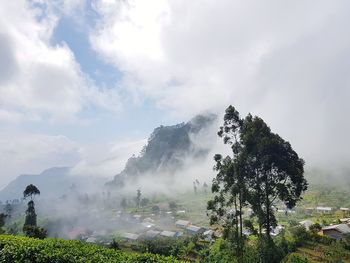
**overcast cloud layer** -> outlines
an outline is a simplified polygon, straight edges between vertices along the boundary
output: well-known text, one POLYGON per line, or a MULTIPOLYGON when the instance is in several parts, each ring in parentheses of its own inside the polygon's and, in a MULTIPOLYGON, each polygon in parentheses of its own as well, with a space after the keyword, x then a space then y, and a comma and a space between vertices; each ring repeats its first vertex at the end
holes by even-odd
MULTIPOLYGON (((172 0, 137 1, 115 0, 85 0, 23 1, 2 1, 0 5, 0 128, 1 136, 0 161, 4 174, 0 180, 0 185, 25 170, 29 173, 52 166, 77 164, 75 171, 106 171, 90 156, 96 156, 98 151, 111 154, 102 158, 113 158, 117 154, 113 147, 115 142, 98 147, 78 144, 63 134, 58 135, 42 130, 39 134, 20 130, 22 123, 47 123, 81 125, 89 120, 81 115, 86 109, 95 108, 118 115, 122 113, 126 105, 141 105, 151 100, 160 111, 170 111, 169 118, 186 120, 199 112, 210 111, 221 113, 228 104, 234 105, 244 114, 249 112, 263 117, 273 130, 289 141, 310 166, 337 167, 345 166, 350 162, 349 146, 350 123, 349 119, 350 77, 350 30, 348 26, 349 1, 294 1, 172 0), (62 17, 69 17, 84 31, 96 56, 123 74, 120 81, 107 88, 97 85, 89 74, 84 73, 70 46, 64 42, 53 44, 54 31, 62 17), (96 14, 94 21, 86 21, 86 11, 96 14)), ((120 162, 108 162, 108 171, 120 169, 120 162)), ((134 143, 127 140, 118 144, 130 143, 137 152, 141 140, 134 143)))
POLYGON ((178 115, 189 116, 204 110, 222 111, 228 104, 233 104, 244 113, 250 112, 262 116, 273 129, 292 142, 309 163, 317 162, 327 166, 335 162, 342 164, 350 161, 349 144, 350 121, 348 116, 350 92, 349 86, 350 42, 349 28, 347 24, 350 5, 348 1, 244 1, 180 1, 144 1, 97 1, 95 7, 101 18, 91 36, 92 45, 106 60, 125 72, 123 86, 138 97, 153 97, 160 106, 172 108, 178 115))

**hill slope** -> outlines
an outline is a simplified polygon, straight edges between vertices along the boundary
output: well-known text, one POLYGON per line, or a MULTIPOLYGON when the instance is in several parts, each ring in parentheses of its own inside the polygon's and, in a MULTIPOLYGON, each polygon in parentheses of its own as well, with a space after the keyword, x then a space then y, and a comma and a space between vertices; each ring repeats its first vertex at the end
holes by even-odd
POLYGON ((4 188, 0 192, 0 200, 5 201, 5 200, 18 199, 22 197, 25 187, 29 184, 34 184, 39 188, 41 192, 41 196, 48 197, 57 197, 67 193, 72 185, 80 186, 83 188, 87 189, 90 184, 99 185, 97 184, 103 185, 103 180, 96 178, 88 177, 70 176, 70 167, 54 167, 46 170, 39 174, 25 175, 21 175, 16 178, 12 181, 4 188))

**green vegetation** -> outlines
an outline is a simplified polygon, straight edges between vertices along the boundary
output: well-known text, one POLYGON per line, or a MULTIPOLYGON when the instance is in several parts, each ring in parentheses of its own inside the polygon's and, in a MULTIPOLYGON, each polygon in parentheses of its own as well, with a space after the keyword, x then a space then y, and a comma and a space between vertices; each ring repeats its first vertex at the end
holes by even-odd
POLYGON ((208 209, 211 213, 211 224, 218 223, 223 225, 225 238, 231 242, 239 262, 243 262, 245 241, 245 237, 243 233, 243 209, 249 205, 252 209, 256 217, 259 231, 258 252, 260 250, 259 261, 268 263, 279 262, 279 258, 276 254, 274 242, 271 238, 270 233, 277 224, 273 209, 275 201, 283 202, 286 207, 292 209, 301 198, 301 194, 307 189, 307 183, 304 177, 304 162, 292 148, 290 144, 282 139, 278 134, 274 134, 263 120, 257 116, 253 117, 249 113, 243 120, 234 107, 230 106, 225 110, 224 123, 220 128, 218 135, 223 138, 224 143, 229 145, 232 151, 232 156, 223 157, 220 153, 213 156, 216 163, 214 169, 218 172, 212 183, 212 191, 215 195, 213 199, 208 202, 208 209), (265 234, 261 233, 264 228, 265 234))
POLYGON ((95 245, 88 244, 78 241, 70 241, 50 238, 42 240, 25 237, 6 235, 0 235, 0 262, 23 263, 23 262, 38 263, 56 262, 59 263, 75 263, 79 262, 84 263, 129 262, 156 262, 173 263, 180 262, 172 257, 167 257, 146 253, 145 254, 129 253, 114 250, 95 245))

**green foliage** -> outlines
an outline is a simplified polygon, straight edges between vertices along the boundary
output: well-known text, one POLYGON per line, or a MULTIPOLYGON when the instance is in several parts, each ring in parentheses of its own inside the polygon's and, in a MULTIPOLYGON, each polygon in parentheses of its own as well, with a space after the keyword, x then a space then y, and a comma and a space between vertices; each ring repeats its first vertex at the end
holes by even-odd
POLYGON ((11 216, 13 209, 12 205, 9 203, 8 202, 5 206, 5 211, 7 216, 10 217, 11 217, 11 216))
POLYGON ((0 262, 23 263, 23 262, 38 263, 112 263, 121 262, 126 263, 147 262, 174 263, 179 261, 172 257, 166 257, 147 253, 145 254, 127 253, 105 248, 100 246, 88 244, 78 241, 70 241, 58 239, 51 239, 51 238, 42 240, 16 236, 6 235, 0 235, 0 262))
MULTIPOLYGON (((289 208, 293 208, 301 198, 301 194, 307 189, 307 183, 304 177, 304 162, 292 148, 289 142, 284 141, 278 134, 273 133, 266 123, 261 118, 248 114, 243 120, 240 116, 238 111, 231 105, 225 110, 224 121, 218 132, 218 136, 222 138, 224 143, 229 145, 232 151, 232 156, 223 157, 220 153, 214 156, 216 176, 213 180, 212 191, 215 195, 213 199, 208 201, 207 209, 210 213, 210 224, 219 223, 224 227, 224 238, 229 240, 240 262, 243 260, 243 254, 246 244, 243 232, 243 220, 242 216, 243 208, 250 205, 257 219, 259 230, 258 250, 260 255, 260 261, 269 263, 278 262, 284 254, 275 245, 270 235, 271 228, 277 225, 277 220, 274 214, 273 203, 277 200, 281 201, 289 208), (261 236, 263 227, 266 231, 266 239, 261 236)), ((253 226, 250 222, 246 222, 252 231, 256 233, 253 226)))
POLYGON ((280 247, 276 246, 272 239, 269 238, 264 236, 260 236, 258 240, 258 245, 257 249, 259 254, 260 262, 263 263, 279 263, 282 259, 284 256, 284 252, 282 251, 280 247))
POLYGON ((148 252, 154 254, 159 254, 165 256, 170 256, 179 257, 195 252, 197 244, 189 238, 180 238, 178 239, 162 237, 156 237, 151 239, 142 239, 132 243, 132 250, 143 253, 148 252))
POLYGON ((294 239, 296 246, 300 246, 304 244, 308 241, 310 240, 310 235, 306 230, 304 226, 293 226, 295 227, 291 227, 289 230, 291 234, 293 239, 294 239))
POLYGON ((320 224, 318 223, 314 223, 316 224, 312 224, 309 228, 310 232, 314 233, 315 234, 319 232, 319 230, 320 232, 322 228, 320 224))
POLYGON ((252 221, 253 220, 245 219, 244 218, 243 224, 253 235, 257 235, 258 233, 254 226, 254 225, 252 221))
POLYGON ((24 227, 29 226, 37 226, 37 216, 36 214, 33 200, 30 200, 28 203, 28 207, 26 211, 26 215, 25 220, 24 227))
POLYGON ((47 230, 41 227, 27 225, 23 227, 23 231, 27 237, 37 238, 39 239, 43 239, 47 237, 47 230))
POLYGON ((347 256, 349 256, 349 254, 345 249, 345 247, 343 243, 341 242, 333 242, 333 243, 325 248, 324 253, 324 258, 329 262, 342 262, 341 260, 345 258, 347 256))
POLYGON ((206 262, 209 263, 214 262, 218 262, 227 263, 236 262, 235 258, 236 258, 232 249, 232 244, 227 240, 220 238, 221 239, 217 239, 209 249, 207 254, 204 255, 206 256, 202 258, 202 262, 206 262))
POLYGON ((307 258, 299 256, 300 255, 291 254, 291 255, 286 258, 288 259, 285 259, 284 263, 308 263, 310 262, 307 258))
POLYGON ((2 228, 5 224, 5 220, 7 216, 6 214, 2 213, 0 213, 0 229, 2 229, 2 228))

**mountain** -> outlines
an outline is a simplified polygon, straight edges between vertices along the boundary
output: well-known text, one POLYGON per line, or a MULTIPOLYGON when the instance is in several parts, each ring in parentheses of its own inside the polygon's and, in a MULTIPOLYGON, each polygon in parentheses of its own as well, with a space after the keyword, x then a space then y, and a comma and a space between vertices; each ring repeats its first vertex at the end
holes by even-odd
POLYGON ((196 144, 194 138, 202 133, 201 132, 205 133, 218 117, 213 114, 208 114, 206 115, 199 115, 195 117, 188 122, 170 126, 161 126, 155 129, 148 139, 148 142, 141 152, 140 157, 132 156, 127 162, 124 169, 120 173, 115 176, 113 181, 106 184, 110 186, 120 186, 124 184, 126 180, 132 180, 143 174, 150 173, 154 174, 164 172, 168 174, 173 174, 181 168, 182 168, 186 159, 191 158, 198 159, 206 156, 209 152, 209 148, 196 144))
POLYGON ((45 198, 52 197, 59 197, 70 192, 73 186, 76 188, 87 189, 91 185, 100 184, 102 187, 103 183, 102 180, 97 178, 78 176, 70 176, 71 167, 54 167, 46 170, 39 174, 35 174, 21 175, 16 178, 12 181, 4 188, 0 192, 0 200, 4 201, 9 200, 15 199, 19 199, 23 197, 23 192, 26 186, 30 184, 37 186, 41 193, 40 196, 45 198))

